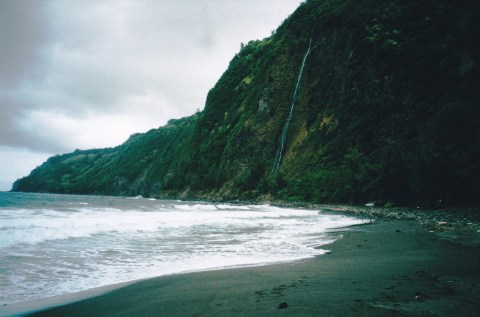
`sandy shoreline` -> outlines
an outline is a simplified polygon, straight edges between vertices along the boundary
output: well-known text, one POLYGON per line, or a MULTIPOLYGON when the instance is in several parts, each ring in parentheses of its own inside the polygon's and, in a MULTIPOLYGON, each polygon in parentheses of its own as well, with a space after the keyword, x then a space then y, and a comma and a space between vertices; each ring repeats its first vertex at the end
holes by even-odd
MULTIPOLYGON (((417 222, 397 221, 377 221, 370 225, 356 226, 355 230, 342 232, 343 238, 323 248, 331 250, 329 254, 301 261, 265 266, 181 274, 150 279, 138 282, 102 295, 92 294, 85 300, 35 313, 30 316, 275 316, 279 315, 304 316, 480 316, 480 248, 476 245, 467 245, 442 239, 417 222), (285 302, 286 308, 278 309, 285 302)), ((45 306, 59 304, 45 303, 45 306)))

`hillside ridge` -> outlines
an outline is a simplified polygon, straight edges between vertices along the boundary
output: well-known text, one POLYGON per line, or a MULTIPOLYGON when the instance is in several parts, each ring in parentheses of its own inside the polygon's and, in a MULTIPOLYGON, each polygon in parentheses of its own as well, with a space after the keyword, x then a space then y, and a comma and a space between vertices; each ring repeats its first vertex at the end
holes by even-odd
POLYGON ((374 201, 380 204, 444 206, 478 206, 480 187, 480 97, 479 72, 480 5, 478 1, 414 0, 398 1, 309 0, 301 4, 269 38, 249 42, 234 56, 225 72, 208 94, 204 110, 190 117, 170 121, 166 126, 133 136, 124 144, 110 149, 79 151, 50 158, 28 176, 14 182, 13 191, 122 195, 230 200, 272 200, 359 204, 374 201))

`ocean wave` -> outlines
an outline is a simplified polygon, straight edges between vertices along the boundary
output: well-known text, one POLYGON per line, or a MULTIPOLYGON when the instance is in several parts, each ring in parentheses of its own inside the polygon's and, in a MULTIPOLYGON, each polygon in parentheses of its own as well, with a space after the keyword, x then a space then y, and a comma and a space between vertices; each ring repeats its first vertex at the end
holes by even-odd
POLYGON ((330 229, 362 223, 366 221, 339 215, 324 215, 315 210, 284 208, 270 206, 225 204, 138 200, 133 204, 122 198, 100 198, 93 197, 89 200, 65 201, 39 208, 33 204, 27 208, 0 208, 0 268, 4 274, 0 278, 0 301, 5 303, 67 293, 119 282, 182 272, 206 270, 223 267, 254 265, 276 262, 288 261, 315 256, 324 253, 321 246, 336 239, 327 233, 330 229), (88 205, 74 204, 85 201, 88 205))

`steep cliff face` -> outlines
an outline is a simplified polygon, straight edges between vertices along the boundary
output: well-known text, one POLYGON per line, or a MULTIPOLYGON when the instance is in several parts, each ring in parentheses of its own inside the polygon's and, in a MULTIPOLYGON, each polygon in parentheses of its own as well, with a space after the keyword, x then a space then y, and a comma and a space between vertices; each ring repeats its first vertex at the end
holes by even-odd
POLYGON ((124 144, 114 149, 79 151, 50 159, 27 177, 16 182, 13 190, 115 194, 170 195, 188 197, 253 199, 263 197, 321 202, 347 202, 356 203, 372 200, 404 204, 417 203, 477 204, 480 190, 480 97, 479 73, 480 4, 476 1, 385 1, 311 0, 303 4, 267 39, 249 42, 232 60, 229 67, 210 92, 203 112, 142 135, 136 135, 124 144))

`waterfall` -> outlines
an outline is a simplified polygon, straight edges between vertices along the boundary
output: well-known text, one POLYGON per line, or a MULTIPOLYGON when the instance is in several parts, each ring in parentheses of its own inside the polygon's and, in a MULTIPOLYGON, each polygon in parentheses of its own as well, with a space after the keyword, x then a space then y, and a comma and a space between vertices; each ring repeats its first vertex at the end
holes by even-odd
POLYGON ((275 173, 279 167, 282 159, 288 132, 289 125, 291 121, 300 86, 301 79, 303 72, 306 60, 310 52, 311 48, 311 43, 312 41, 310 36, 308 48, 306 53, 303 58, 299 73, 297 78, 290 109, 284 126, 280 140, 280 145, 276 155, 275 161, 273 167, 272 172, 275 173))

